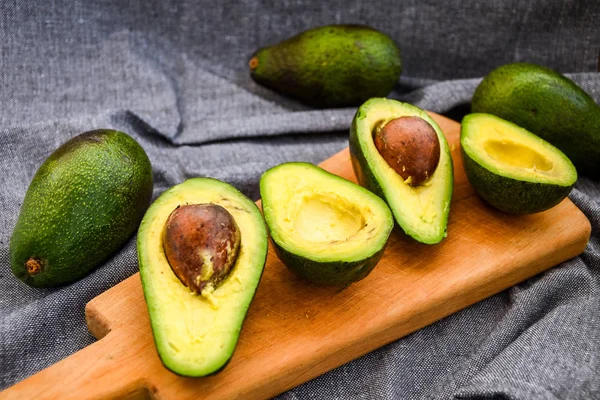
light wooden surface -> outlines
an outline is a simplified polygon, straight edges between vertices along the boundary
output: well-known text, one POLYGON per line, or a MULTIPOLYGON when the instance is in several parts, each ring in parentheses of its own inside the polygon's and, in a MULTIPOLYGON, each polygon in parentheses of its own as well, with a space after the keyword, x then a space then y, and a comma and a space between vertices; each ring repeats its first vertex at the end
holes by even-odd
MULTIPOLYGON (((85 309, 89 330, 101 340, 47 369, 0 393, 0 399, 158 398, 165 399, 268 398, 296 386, 340 365, 406 335, 581 253, 586 245, 590 232, 589 220, 567 199, 548 212, 527 216, 511 216, 494 211, 479 200, 466 180, 458 147, 459 123, 434 115, 451 144, 455 168, 455 186, 449 226, 449 236, 439 245, 429 246, 416 243, 395 230, 380 263, 367 278, 343 290, 313 286, 299 279, 285 268, 270 249, 263 277, 243 328, 236 351, 228 366, 219 375, 196 379, 179 377, 162 367, 155 350, 138 273, 91 301, 85 309)), ((354 181, 348 151, 344 150, 323 163, 322 167, 354 181)))

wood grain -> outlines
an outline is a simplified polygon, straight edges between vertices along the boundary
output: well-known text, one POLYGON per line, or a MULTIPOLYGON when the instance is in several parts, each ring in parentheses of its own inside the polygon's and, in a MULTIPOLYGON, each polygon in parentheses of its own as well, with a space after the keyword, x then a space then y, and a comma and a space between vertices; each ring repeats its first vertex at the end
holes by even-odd
MULTIPOLYGON (((243 328, 235 354, 227 367, 218 375, 197 379, 179 377, 162 367, 155 350, 138 273, 91 301, 85 309, 89 331, 100 340, 45 370, 0 393, 0 399, 52 399, 155 398, 159 399, 226 398, 268 398, 296 386, 338 366, 406 335, 581 253, 590 236, 590 222, 568 199, 549 211, 529 216, 512 216, 495 211, 482 203, 474 193, 464 174, 458 146, 460 125, 439 115, 432 115, 442 128, 452 148, 455 171, 455 187, 447 237, 441 244, 429 246, 416 243, 395 230, 381 261, 367 278, 344 289, 317 287, 302 281, 285 268, 270 249, 263 277, 243 328)), ((351 180, 354 176, 346 149, 320 164, 326 169, 351 180)))

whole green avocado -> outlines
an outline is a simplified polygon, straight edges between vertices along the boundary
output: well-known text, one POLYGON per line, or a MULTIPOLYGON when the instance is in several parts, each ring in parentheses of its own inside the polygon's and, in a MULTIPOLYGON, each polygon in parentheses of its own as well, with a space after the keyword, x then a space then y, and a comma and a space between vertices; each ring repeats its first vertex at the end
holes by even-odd
POLYGON ((306 104, 317 107, 332 107, 357 106, 369 98, 385 96, 395 87, 402 70, 402 61, 399 49, 390 37, 370 27, 359 25, 329 25, 308 30, 275 45, 263 48, 254 53, 249 63, 252 78, 259 83, 286 95, 293 97, 306 104))
POLYGON ((490 72, 477 87, 472 100, 472 112, 492 114, 516 124, 544 139, 563 151, 575 165, 579 173, 596 179, 600 178, 600 106, 583 90, 572 81, 556 71, 539 65, 528 63, 511 63, 497 68, 490 72))
POLYGON ((71 282, 83 277, 116 252, 136 230, 152 198, 153 186, 152 170, 150 162, 142 147, 132 138, 123 132, 105 129, 85 132, 66 142, 50 155, 37 171, 26 193, 17 222, 10 241, 10 260, 13 274, 32 287, 51 287, 71 282))

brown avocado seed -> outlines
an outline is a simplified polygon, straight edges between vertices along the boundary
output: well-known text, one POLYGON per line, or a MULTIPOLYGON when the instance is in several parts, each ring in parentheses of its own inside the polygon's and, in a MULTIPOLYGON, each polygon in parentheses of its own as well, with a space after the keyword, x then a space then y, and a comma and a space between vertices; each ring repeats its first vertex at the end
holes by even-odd
POLYGON ((227 276, 236 262, 240 246, 240 231, 232 215, 224 207, 214 204, 195 204, 181 206, 175 209, 168 218, 165 227, 163 237, 163 244, 166 257, 174 273, 193 293, 198 294, 207 289, 215 289, 227 276))
POLYGON ((438 165, 440 157, 440 144, 436 132, 430 124, 423 119, 415 116, 399 117, 377 127, 374 133, 374 144, 381 155, 391 168, 403 178, 406 183, 412 186, 417 186, 427 181, 434 173, 438 165))

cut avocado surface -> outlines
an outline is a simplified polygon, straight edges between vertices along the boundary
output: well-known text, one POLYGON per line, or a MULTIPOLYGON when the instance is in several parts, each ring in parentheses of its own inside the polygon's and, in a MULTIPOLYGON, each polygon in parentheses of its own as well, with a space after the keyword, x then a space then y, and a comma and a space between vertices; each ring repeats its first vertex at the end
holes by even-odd
POLYGON ((453 166, 449 148, 443 133, 435 121, 424 111, 412 105, 385 98, 373 98, 364 103, 358 110, 352 122, 349 141, 352 164, 359 183, 385 200, 392 211, 396 222, 407 235, 422 243, 433 244, 440 242, 446 235, 453 185, 453 166), (439 138, 440 158, 436 169, 427 182, 418 186, 411 186, 388 165, 375 146, 373 139, 373 132, 382 123, 404 116, 415 116, 421 118, 432 126, 439 138))
POLYGON ((393 226, 393 218, 387 205, 370 191, 309 163, 285 163, 266 171, 261 178, 260 185, 263 211, 277 254, 284 264, 300 276, 316 284, 346 285, 364 278, 370 273, 380 259, 393 226))
POLYGON ((475 113, 464 117, 461 130, 461 145, 465 169, 468 179, 477 192, 486 202, 498 209, 509 213, 524 214, 540 212, 549 209, 562 201, 569 193, 577 178, 577 172, 570 160, 558 149, 549 143, 519 126, 489 114, 475 113))
POLYGON ((141 278, 157 351, 164 365, 172 371, 180 375, 194 377, 203 376, 217 372, 224 367, 234 352, 243 322, 260 280, 267 255, 267 231, 258 207, 235 188, 223 182, 208 178, 193 178, 171 188, 163 193, 151 206, 146 213, 139 228, 137 243, 141 278), (225 208, 233 217, 239 229, 241 241, 236 261, 228 275, 213 291, 205 296, 193 294, 174 273, 166 257, 163 245, 163 234, 167 220, 172 212, 180 206, 192 204, 214 204, 225 208))

